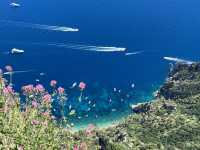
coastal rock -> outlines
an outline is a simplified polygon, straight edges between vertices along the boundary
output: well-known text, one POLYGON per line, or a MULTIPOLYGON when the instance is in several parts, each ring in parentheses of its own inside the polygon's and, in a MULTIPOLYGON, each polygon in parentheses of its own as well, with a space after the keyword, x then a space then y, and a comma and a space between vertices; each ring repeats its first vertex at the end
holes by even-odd
POLYGON ((100 138, 99 136, 99 141, 100 149, 98 150, 115 150, 112 148, 112 144, 109 142, 109 139, 102 136, 100 138))
POLYGON ((158 97, 164 96, 163 97, 166 99, 172 99, 185 98, 192 95, 196 94, 200 92, 200 63, 196 63, 191 65, 183 64, 176 64, 173 69, 169 74, 168 79, 160 89, 158 93, 158 97))
POLYGON ((133 112, 136 113, 148 113, 146 112, 150 111, 150 104, 148 103, 140 103, 136 105, 132 105, 131 107, 133 112))
POLYGON ((101 150, 119 150, 148 149, 200 149, 199 145, 200 135, 200 125, 199 121, 200 115, 199 111, 200 105, 200 65, 198 64, 186 65, 188 64, 177 64, 170 73, 168 79, 158 92, 155 93, 158 98, 150 103, 142 103, 135 105, 131 105, 131 110, 135 113, 126 118, 116 126, 112 127, 106 129, 101 132, 101 136, 98 136, 99 138, 98 142, 101 147, 101 150), (174 99, 170 101, 168 99, 174 99))
POLYGON ((164 103, 162 107, 163 108, 169 111, 170 112, 171 112, 176 109, 176 106, 171 104, 165 103, 164 103))
POLYGON ((116 134, 116 139, 115 140, 116 142, 120 142, 125 141, 126 138, 125 138, 127 134, 125 131, 122 131, 118 130, 116 134))

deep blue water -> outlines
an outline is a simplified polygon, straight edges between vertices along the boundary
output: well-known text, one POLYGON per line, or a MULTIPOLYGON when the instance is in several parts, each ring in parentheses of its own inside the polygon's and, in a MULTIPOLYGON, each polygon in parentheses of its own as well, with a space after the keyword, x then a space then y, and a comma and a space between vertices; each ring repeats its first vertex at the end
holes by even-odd
MULTIPOLYGON (((145 97, 151 96, 152 89, 161 84, 167 75, 169 68, 168 62, 162 58, 165 56, 175 57, 192 60, 198 60, 200 52, 199 38, 200 32, 200 24, 199 11, 200 3, 198 0, 189 1, 183 0, 168 0, 164 1, 156 0, 151 1, 143 0, 95 0, 89 0, 85 1, 77 0, 69 0, 51 1, 45 0, 41 1, 37 0, 32 1, 18 0, 22 7, 14 9, 9 6, 10 1, 0 1, 0 20, 22 21, 25 22, 50 25, 56 25, 79 28, 80 32, 60 32, 19 27, 0 22, 0 50, 2 54, 0 54, 0 67, 11 64, 15 70, 27 70, 32 69, 36 71, 25 74, 19 74, 14 76, 16 88, 27 83, 35 83, 35 78, 40 78, 42 84, 48 85, 50 79, 56 79, 63 87, 68 87, 74 82, 85 81, 90 89, 94 85, 99 85, 99 89, 106 89, 111 91, 115 87, 128 92, 132 83, 136 85, 134 90, 135 98, 130 99, 130 103, 146 99, 145 97), (48 46, 44 43, 69 43, 99 46, 110 46, 123 47, 127 48, 127 52, 144 51, 143 53, 137 55, 125 56, 123 52, 107 53, 93 52, 48 46), (16 56, 6 55, 2 52, 8 51, 14 47, 26 50, 24 55, 16 56), (40 77, 39 72, 46 72, 46 76, 40 77)), ((117 103, 115 107, 121 106, 121 103, 117 103)), ((124 112, 128 109, 124 106, 124 112)), ((121 109, 119 113, 124 113, 121 109)), ((112 106, 107 108, 112 109, 112 106)))

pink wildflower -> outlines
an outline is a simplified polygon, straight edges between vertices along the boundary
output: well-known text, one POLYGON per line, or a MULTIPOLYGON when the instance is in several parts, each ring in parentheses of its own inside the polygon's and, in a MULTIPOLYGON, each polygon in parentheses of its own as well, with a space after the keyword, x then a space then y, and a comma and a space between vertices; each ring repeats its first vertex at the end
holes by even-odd
POLYGON ((88 148, 86 143, 84 142, 83 141, 80 145, 80 150, 87 150, 88 148))
POLYGON ((5 67, 6 71, 10 72, 14 71, 13 70, 12 66, 8 65, 6 66, 5 67))
POLYGON ((8 86, 3 89, 3 93, 6 95, 11 94, 15 93, 14 92, 11 86, 8 86))
POLYGON ((9 93, 13 93, 14 92, 11 86, 8 85, 7 88, 9 92, 9 93))
POLYGON ((45 87, 44 89, 43 85, 39 84, 38 85, 37 84, 35 88, 36 92, 44 92, 45 91, 45 87))
POLYGON ((50 85, 53 87, 55 87, 57 83, 57 81, 55 80, 51 80, 50 85))
POLYGON ((32 120, 31 123, 33 125, 39 125, 41 123, 37 120, 32 120))
POLYGON ((84 90, 86 88, 86 84, 84 82, 80 82, 79 84, 79 88, 82 90, 84 90))
POLYGON ((37 108, 38 107, 38 103, 36 101, 32 101, 32 106, 33 108, 37 108))
POLYGON ((49 94, 47 94, 43 96, 43 101, 46 103, 50 103, 51 101, 51 95, 49 94))
POLYGON ((73 150, 79 150, 78 145, 74 145, 73 150))
POLYGON ((30 85, 23 86, 22 89, 25 94, 29 94, 32 93, 34 88, 33 85, 30 84, 30 85))
POLYGON ((65 89, 61 87, 58 88, 58 92, 60 95, 64 94, 65 89))
POLYGON ((3 93, 6 95, 10 94, 9 93, 8 89, 6 87, 3 89, 3 93))

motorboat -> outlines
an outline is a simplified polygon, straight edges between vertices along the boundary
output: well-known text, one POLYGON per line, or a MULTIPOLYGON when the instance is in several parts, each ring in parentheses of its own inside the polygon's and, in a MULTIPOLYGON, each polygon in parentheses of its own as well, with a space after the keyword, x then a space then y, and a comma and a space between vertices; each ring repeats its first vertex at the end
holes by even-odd
POLYGON ((20 7, 21 5, 17 3, 13 3, 15 2, 11 3, 10 2, 10 6, 15 7, 20 7))
POLYGON ((14 48, 12 49, 11 50, 11 54, 20 54, 24 53, 24 50, 15 48, 14 48))

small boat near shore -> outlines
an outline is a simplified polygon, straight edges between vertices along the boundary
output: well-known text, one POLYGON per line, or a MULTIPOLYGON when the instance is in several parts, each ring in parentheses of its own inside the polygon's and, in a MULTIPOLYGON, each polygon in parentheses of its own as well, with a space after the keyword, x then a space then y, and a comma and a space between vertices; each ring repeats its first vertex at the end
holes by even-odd
POLYGON ((179 63, 191 65, 192 64, 196 62, 192 61, 191 61, 183 59, 172 57, 163 57, 163 59, 174 62, 179 63))
POLYGON ((11 54, 20 54, 24 53, 24 50, 15 48, 14 48, 12 49, 11 50, 11 54))
POLYGON ((14 7, 20 7, 21 5, 17 3, 13 3, 15 2, 9 4, 11 5, 9 6, 14 7))

